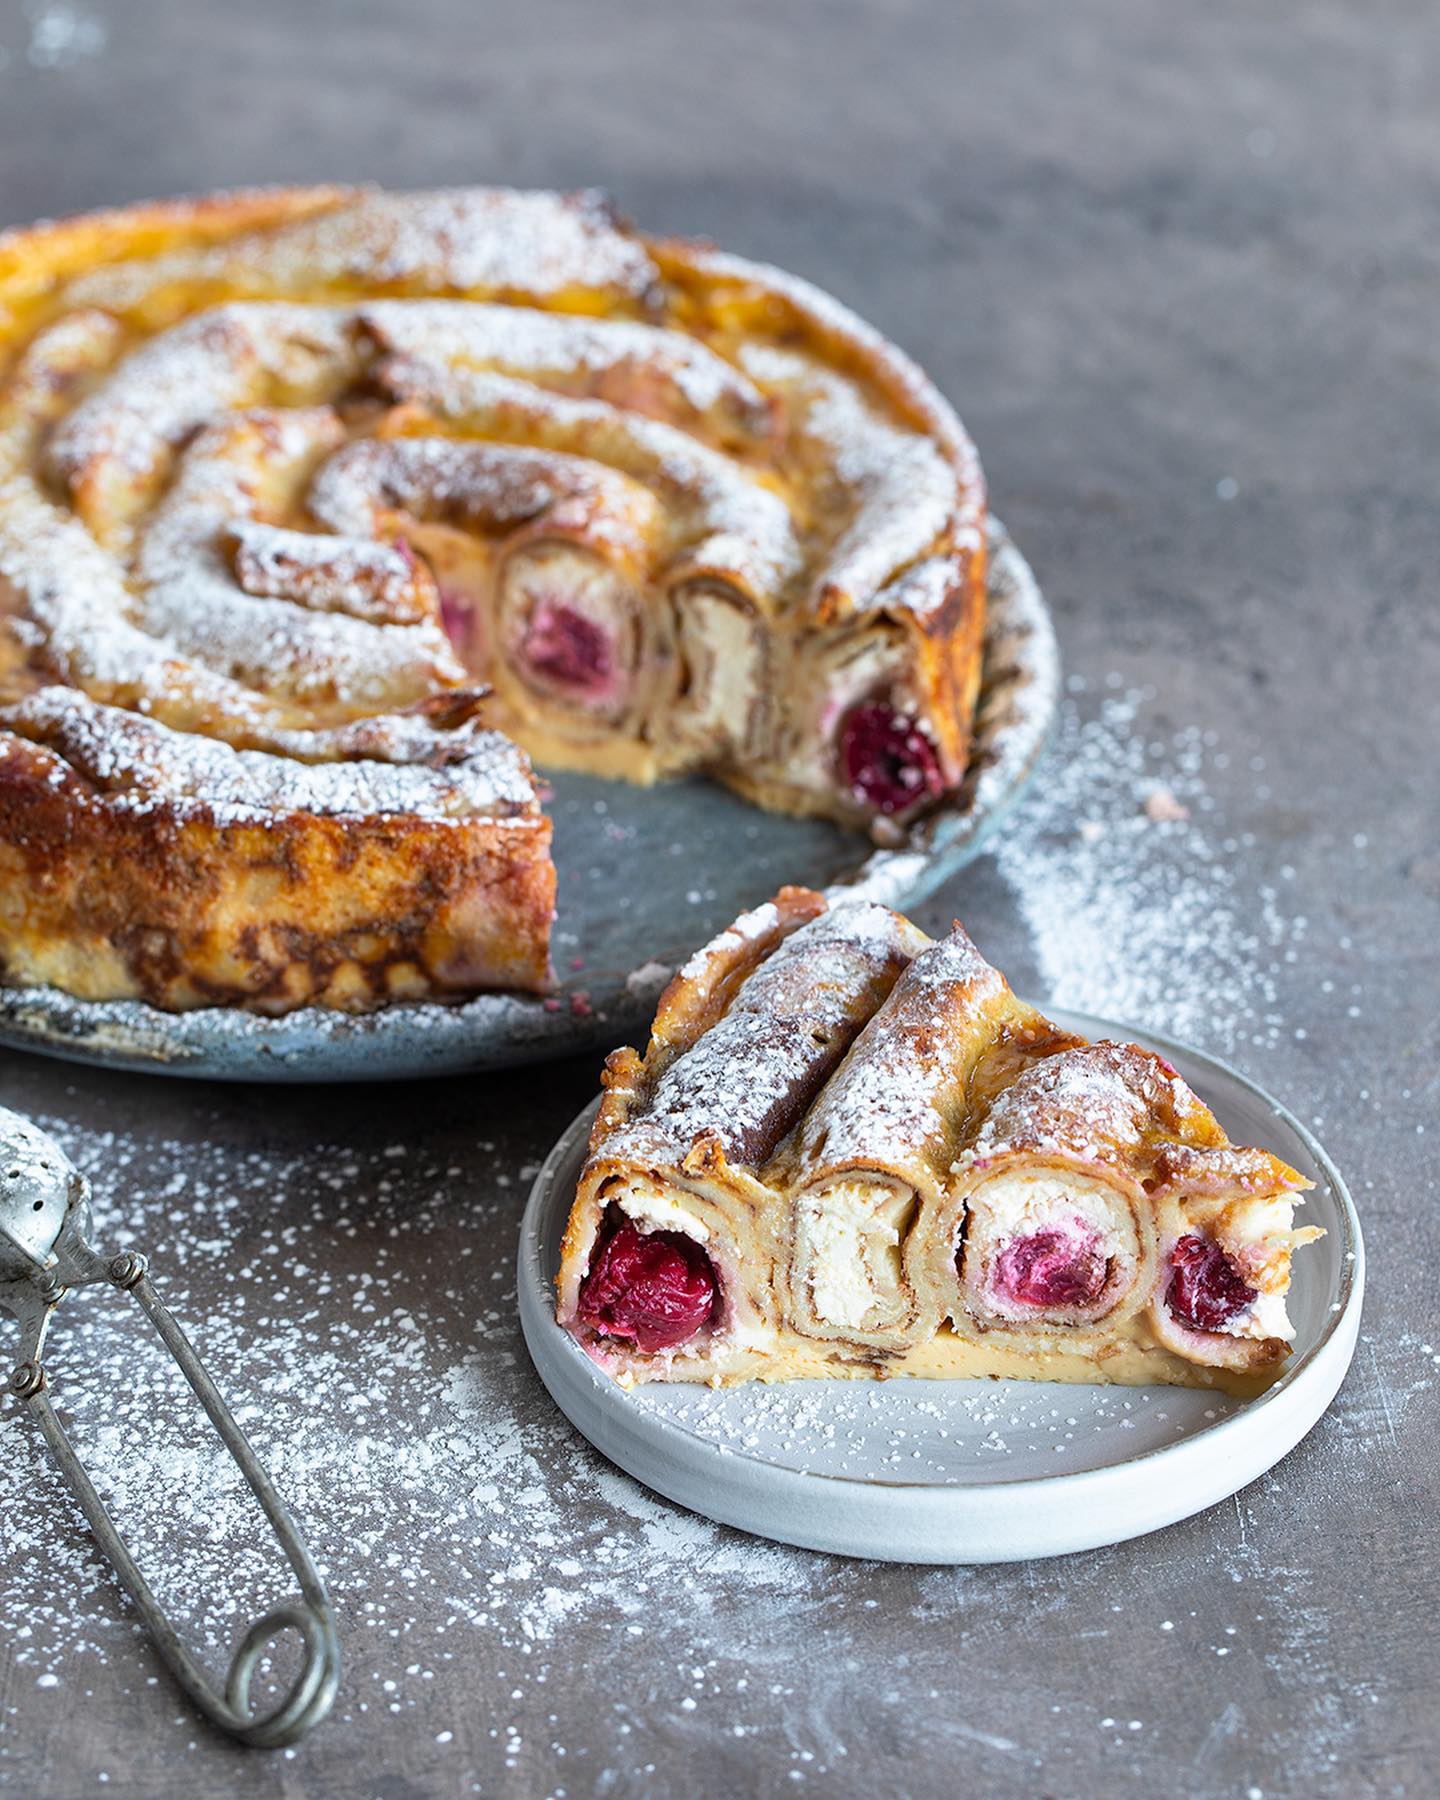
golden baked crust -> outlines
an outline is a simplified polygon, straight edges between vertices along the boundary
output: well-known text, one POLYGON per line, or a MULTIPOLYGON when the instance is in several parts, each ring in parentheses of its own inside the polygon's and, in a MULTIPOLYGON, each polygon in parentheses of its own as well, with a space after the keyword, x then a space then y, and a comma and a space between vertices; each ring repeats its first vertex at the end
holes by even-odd
POLYGON ((399 764, 354 760, 308 765, 207 740, 202 747, 141 716, 98 706, 76 690, 51 686, 0 712, 0 974, 12 982, 52 984, 87 999, 134 993, 168 1009, 239 1003, 267 1013, 313 1004, 358 1011, 394 1000, 464 996, 481 987, 536 989, 545 986, 555 881, 548 820, 540 813, 523 757, 509 741, 465 718, 466 696, 449 706, 449 722, 410 721, 414 749, 432 739, 427 759, 399 764))
POLYGON ((695 955, 663 996, 648 1052, 615 1052, 563 1242, 556 1316, 617 1380, 735 1381, 902 1374, 1200 1385, 1252 1393, 1275 1377, 1292 1336, 1285 1309, 1292 1250, 1319 1233, 1292 1229, 1292 1211, 1308 1181, 1267 1151, 1233 1146, 1210 1112, 1164 1059, 1133 1044, 1085 1043, 1019 1000, 959 927, 936 943, 886 908, 787 889, 695 955))
MULTIPOLYGON (((193 744, 220 743, 300 767, 336 763, 426 766, 460 753, 412 725, 434 698, 490 687, 486 720, 543 760, 640 781, 703 769, 768 808, 823 815, 891 839, 961 782, 979 676, 984 597, 984 490, 974 451, 951 410, 907 357, 808 284, 693 244, 644 237, 596 197, 463 188, 416 195, 333 187, 242 193, 140 206, 0 235, 0 704, 63 683, 95 703, 86 730, 125 740, 130 714, 193 744)), ((347 812, 320 823, 277 797, 269 822, 198 844, 160 793, 113 838, 135 866, 103 921, 80 907, 80 858, 107 853, 75 781, 60 777, 42 828, 68 831, 69 877, 42 884, 37 859, 11 834, 0 846, 18 889, 0 909, 0 957, 11 981, 49 980, 95 997, 141 996, 157 1004, 375 1005, 392 995, 472 989, 544 983, 534 952, 550 900, 533 867, 539 831, 490 833, 483 858, 462 878, 450 835, 347 812), (294 954, 241 953, 267 921, 237 902, 267 832, 285 866, 326 865, 325 900, 286 901, 294 954), (456 928, 454 882, 466 880, 473 930, 462 954, 417 955, 413 946, 456 928), (206 878, 180 882, 165 860, 183 838, 206 878), (385 943, 355 976, 359 920, 385 943), (164 949, 101 953, 113 934, 164 949), (212 911, 186 915, 203 885, 212 911)), ((19 715, 0 739, 7 831, 40 830, 19 715)))

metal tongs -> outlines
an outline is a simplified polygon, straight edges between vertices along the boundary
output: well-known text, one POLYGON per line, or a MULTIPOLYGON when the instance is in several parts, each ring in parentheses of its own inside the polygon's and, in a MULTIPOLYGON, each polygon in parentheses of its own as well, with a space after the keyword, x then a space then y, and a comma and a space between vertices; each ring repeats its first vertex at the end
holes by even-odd
POLYGON ((191 1345, 152 1287, 146 1256, 131 1252, 103 1257, 85 1240, 91 1227, 90 1184, 51 1138, 20 1114, 0 1106, 0 1306, 20 1321, 23 1359, 10 1376, 9 1390, 33 1410, 57 1462, 73 1486, 100 1546, 115 1566, 157 1647, 194 1703, 213 1723, 254 1747, 276 1747, 295 1742, 328 1714, 336 1692, 340 1662, 339 1644, 326 1587, 282 1500, 191 1345), (223 1692, 184 1647, 127 1548, 65 1433, 50 1398, 42 1351, 52 1312, 69 1289, 106 1282, 132 1295, 154 1325, 263 1508, 299 1582, 301 1594, 250 1625, 237 1647, 223 1692), (303 1639, 303 1667, 279 1705, 257 1717, 251 1706, 250 1681, 269 1644, 291 1629, 303 1639))

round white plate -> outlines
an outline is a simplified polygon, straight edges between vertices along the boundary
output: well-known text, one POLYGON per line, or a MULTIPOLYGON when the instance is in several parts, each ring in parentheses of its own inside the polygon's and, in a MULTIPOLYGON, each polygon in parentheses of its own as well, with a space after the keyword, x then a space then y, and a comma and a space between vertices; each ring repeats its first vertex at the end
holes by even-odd
POLYGON ((527 1346, 541 1378, 561 1409, 599 1451, 649 1488, 709 1518, 784 1543, 866 1558, 923 1563, 999 1562, 1063 1554, 1120 1542, 1190 1516, 1234 1493, 1280 1461, 1318 1420, 1339 1388, 1353 1354, 1361 1310, 1364 1262, 1360 1227, 1343 1180, 1318 1143, 1286 1109, 1227 1065, 1201 1052, 1089 1016, 1050 1009, 1057 1024, 1090 1037, 1137 1041, 1166 1055, 1214 1110, 1234 1140, 1270 1148, 1316 1182, 1301 1215, 1328 1235, 1296 1256, 1290 1307, 1298 1335, 1284 1376, 1261 1397, 1244 1403, 1207 1390, 985 1381, 812 1381, 714 1390, 682 1384, 622 1390, 554 1322, 554 1274, 594 1107, 575 1119, 540 1170, 525 1213, 518 1266, 519 1309, 527 1346))
POLYGON ((877 849, 867 839, 826 822, 763 813, 715 783, 693 778, 646 789, 575 773, 550 773, 560 893, 553 948, 559 986, 553 997, 485 993, 464 1004, 401 1003, 361 1016, 311 1007, 274 1019, 226 1007, 171 1013, 134 1001, 86 1001, 47 987, 0 989, 0 1043, 72 1060, 178 1076, 277 1082, 396 1079, 508 1066, 602 1048, 645 1029, 671 968, 736 916, 788 881, 906 909, 973 857, 1015 802, 1043 755, 1059 704, 1059 661, 1053 625, 1031 570, 998 522, 991 520, 983 675, 970 768, 960 791, 918 824, 901 847, 877 849))

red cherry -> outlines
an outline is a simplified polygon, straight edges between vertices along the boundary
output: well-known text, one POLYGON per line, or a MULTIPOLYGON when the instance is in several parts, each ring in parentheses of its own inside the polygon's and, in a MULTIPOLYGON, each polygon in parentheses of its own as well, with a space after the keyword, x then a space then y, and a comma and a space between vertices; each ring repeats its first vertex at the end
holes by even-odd
POLYGON ((881 813, 892 814, 906 811, 942 789, 943 779, 934 747, 912 719, 884 703, 868 703, 852 708, 843 721, 840 737, 841 760, 846 780, 857 801, 881 813))
POLYGON ((627 1221, 603 1244, 580 1290, 579 1315, 583 1323, 604 1336, 632 1340, 638 1349, 647 1353, 684 1344, 714 1317, 718 1302, 718 1282, 709 1259, 700 1247, 681 1233, 665 1231, 643 1234, 627 1221))
POLYGON ((1107 1267, 1098 1236, 1092 1233, 1083 1238, 1072 1233, 1051 1228, 1011 1241, 996 1261, 995 1285, 1008 1297, 1023 1304, 1038 1307, 1086 1305, 1098 1298, 1105 1285, 1107 1267))
POLYGON ((524 639, 524 653, 531 665, 554 680, 583 690, 603 687, 610 679, 614 663, 610 636, 598 622, 561 603, 545 601, 536 607, 524 639))
POLYGON ((1172 1254, 1172 1273, 1165 1300, 1172 1314, 1195 1331, 1216 1331, 1257 1299, 1257 1290, 1247 1285, 1235 1263, 1214 1240, 1192 1234, 1180 1239, 1172 1254))

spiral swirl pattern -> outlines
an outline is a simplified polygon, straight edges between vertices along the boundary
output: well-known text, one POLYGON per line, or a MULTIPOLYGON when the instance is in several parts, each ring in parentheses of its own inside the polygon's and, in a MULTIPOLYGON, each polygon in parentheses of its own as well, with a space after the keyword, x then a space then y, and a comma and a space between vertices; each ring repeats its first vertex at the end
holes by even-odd
MULTIPOLYGON (((0 795, 51 776, 89 796, 142 793, 157 833, 245 788, 257 831, 300 816, 332 825, 328 879, 376 820, 484 822, 489 895, 505 884, 498 822, 529 861, 506 906, 507 969, 498 932, 477 941, 475 870, 450 880, 442 943, 321 954, 325 932, 362 937, 384 914, 292 920, 294 948, 230 938, 231 975, 178 971, 174 919, 154 920, 146 975, 130 947, 83 983, 74 955, 37 966, 10 916, 6 972, 100 995, 141 991, 162 1003, 364 1004, 420 992, 537 985, 544 829, 516 743, 546 762, 639 780, 705 769, 761 804, 894 834, 961 779, 979 670, 985 509, 978 465, 958 421, 916 368, 843 308, 803 283, 690 244, 650 240, 621 224, 598 197, 469 190, 407 195, 329 188, 219 197, 96 216, 0 238, 0 738, 0 795), (469 694, 489 688, 481 727, 469 694)), ((23 840, 39 826, 10 807, 0 848, 33 892, 23 840)), ((431 845, 402 882, 413 917, 431 845)))

